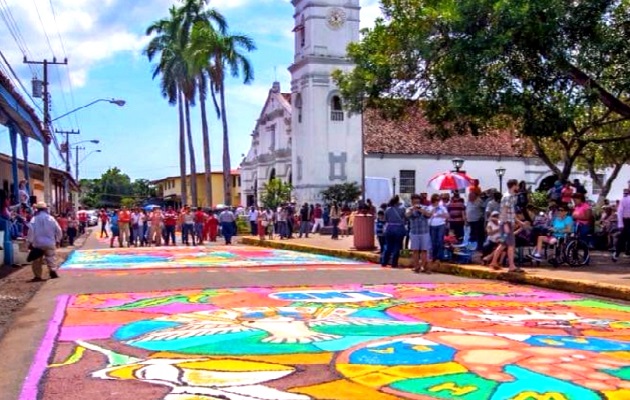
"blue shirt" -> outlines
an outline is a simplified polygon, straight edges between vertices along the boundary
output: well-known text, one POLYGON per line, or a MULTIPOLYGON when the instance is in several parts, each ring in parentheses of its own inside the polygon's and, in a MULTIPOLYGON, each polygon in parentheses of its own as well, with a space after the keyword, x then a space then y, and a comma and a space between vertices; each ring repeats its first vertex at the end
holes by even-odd
POLYGON ((384 234, 385 221, 377 219, 375 222, 375 232, 377 236, 383 236, 384 234))
POLYGON ((552 221, 552 226, 554 230, 553 236, 557 238, 561 238, 565 236, 567 232, 567 228, 571 227, 570 232, 573 230, 573 224, 574 222, 572 217, 567 215, 564 219, 558 217, 554 217, 552 221))
POLYGON ((118 217, 115 213, 110 219, 110 225, 111 229, 118 229, 118 217))

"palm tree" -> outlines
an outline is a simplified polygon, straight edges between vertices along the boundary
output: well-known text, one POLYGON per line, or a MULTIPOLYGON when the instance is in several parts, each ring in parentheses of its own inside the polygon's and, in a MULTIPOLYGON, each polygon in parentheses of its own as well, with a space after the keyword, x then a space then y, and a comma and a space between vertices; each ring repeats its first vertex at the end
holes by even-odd
MULTIPOLYGON (((210 142, 208 122, 206 111, 206 104, 208 85, 207 71, 211 66, 212 60, 211 56, 215 52, 217 35, 226 31, 227 25, 224 17, 215 9, 203 10, 203 6, 207 4, 209 0, 186 0, 182 8, 185 15, 183 30, 189 37, 186 57, 189 63, 190 72, 196 79, 196 87, 199 93, 199 100, 201 115, 204 164, 204 181, 206 205, 212 206, 212 197, 210 142)), ((219 118, 219 111, 216 107, 217 118, 219 118)))
POLYGON ((169 17, 157 21, 150 25, 146 32, 147 35, 155 35, 145 49, 145 53, 151 62, 159 53, 160 59, 153 71, 153 79, 161 74, 161 92, 171 105, 178 104, 179 124, 179 142, 180 176, 181 185, 180 192, 181 199, 184 203, 187 198, 186 175, 186 157, 184 119, 180 84, 182 77, 186 75, 186 64, 182 56, 183 48, 180 38, 181 14, 176 7, 172 6, 169 10, 169 17))
POLYGON ((229 137, 225 98, 225 88, 226 72, 235 78, 242 75, 244 84, 252 83, 254 76, 252 64, 249 60, 242 52, 243 49, 248 52, 256 49, 253 40, 247 36, 243 35, 232 35, 226 34, 217 37, 217 45, 214 55, 214 63, 210 69, 210 73, 214 89, 219 95, 220 105, 219 105, 222 123, 223 135, 223 171, 224 203, 231 206, 231 191, 232 187, 231 174, 231 165, 229 147, 229 137))

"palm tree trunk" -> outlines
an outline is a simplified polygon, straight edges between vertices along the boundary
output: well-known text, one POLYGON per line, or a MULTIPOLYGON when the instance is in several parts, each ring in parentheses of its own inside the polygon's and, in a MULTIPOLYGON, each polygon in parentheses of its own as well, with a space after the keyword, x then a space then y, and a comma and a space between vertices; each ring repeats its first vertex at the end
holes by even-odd
POLYGON ((229 147, 229 142, 228 125, 227 121, 225 101, 224 82, 220 82, 220 94, 221 114, 223 133, 223 176, 224 198, 224 203, 227 205, 231 205, 231 190, 232 186, 231 175, 231 167, 229 147))
POLYGON ((192 131, 190 115, 190 103, 187 99, 185 103, 185 108, 186 130, 187 134, 188 148, 190 156, 190 169, 191 173, 190 178, 191 195, 192 199, 191 203, 190 203, 192 207, 197 207, 198 200, 197 193, 197 185, 196 162, 193 142, 192 139, 192 131))
POLYGON ((199 98, 201 114, 203 147, 204 165, 205 205, 207 207, 213 207, 211 174, 211 161, 210 144, 209 131, 206 110, 206 80, 200 75, 199 82, 199 98))
POLYGON ((178 97, 179 129, 179 147, 180 169, 180 180, 181 184, 180 191, 182 205, 187 202, 186 168, 186 139, 184 121, 183 100, 184 102, 183 96, 178 91, 178 97))

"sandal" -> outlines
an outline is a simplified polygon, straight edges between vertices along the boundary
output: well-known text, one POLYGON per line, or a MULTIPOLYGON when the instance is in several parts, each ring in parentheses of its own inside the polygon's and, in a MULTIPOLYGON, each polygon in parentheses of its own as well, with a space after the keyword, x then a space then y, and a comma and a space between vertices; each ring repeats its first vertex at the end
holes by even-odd
POLYGON ((525 271, 523 269, 519 268, 514 268, 516 269, 508 270, 508 273, 525 273, 525 271))
POLYGON ((491 269, 492 269, 496 271, 500 271, 502 268, 501 266, 495 265, 489 265, 491 269))

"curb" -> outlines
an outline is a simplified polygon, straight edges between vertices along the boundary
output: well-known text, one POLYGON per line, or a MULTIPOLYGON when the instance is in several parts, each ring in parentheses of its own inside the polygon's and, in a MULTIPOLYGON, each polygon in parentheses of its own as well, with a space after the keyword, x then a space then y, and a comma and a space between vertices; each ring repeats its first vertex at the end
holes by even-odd
MULTIPOLYGON (((512 283, 524 284, 562 291, 593 295, 628 301, 630 297, 630 286, 624 286, 600 283, 587 280, 572 280, 539 276, 534 274, 518 274, 503 272, 496 272, 478 265, 467 265, 447 264, 443 263, 436 272, 469 278, 506 281, 512 283)), ((241 244, 305 252, 371 262, 379 263, 379 255, 368 252, 332 249, 286 242, 280 243, 273 241, 262 241, 252 238, 241 238, 241 244)), ((411 267, 411 260, 401 258, 399 262, 400 266, 411 267)))

